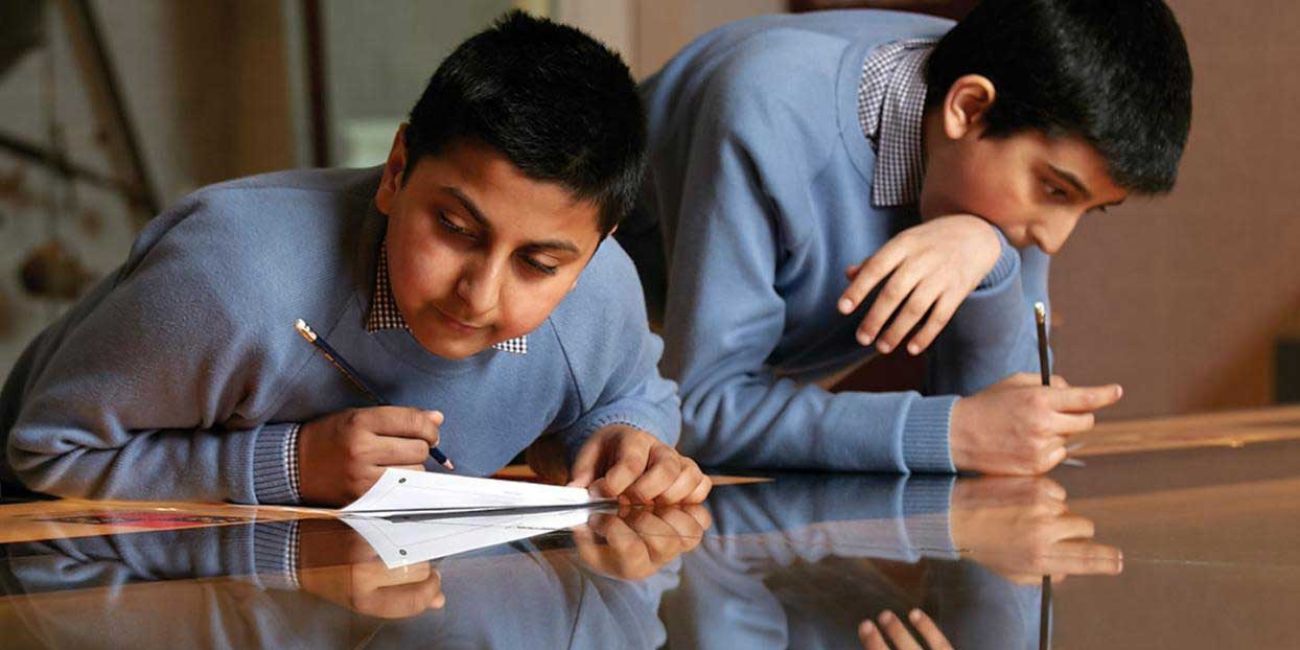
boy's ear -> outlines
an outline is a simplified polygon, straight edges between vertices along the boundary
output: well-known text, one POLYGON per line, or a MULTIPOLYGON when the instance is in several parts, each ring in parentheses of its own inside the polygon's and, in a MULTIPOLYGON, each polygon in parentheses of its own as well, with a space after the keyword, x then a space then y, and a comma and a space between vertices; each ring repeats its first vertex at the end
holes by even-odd
POLYGON ((954 141, 973 133, 978 135, 984 128, 984 118, 996 99, 996 90, 991 80, 981 75, 970 74, 958 78, 949 89, 942 106, 943 126, 945 135, 954 141))
POLYGON ((407 164, 404 136, 407 124, 403 123, 397 131, 387 159, 385 163, 382 178, 375 197, 376 208, 383 214, 388 215, 392 209, 395 198, 403 183, 403 175, 407 164))

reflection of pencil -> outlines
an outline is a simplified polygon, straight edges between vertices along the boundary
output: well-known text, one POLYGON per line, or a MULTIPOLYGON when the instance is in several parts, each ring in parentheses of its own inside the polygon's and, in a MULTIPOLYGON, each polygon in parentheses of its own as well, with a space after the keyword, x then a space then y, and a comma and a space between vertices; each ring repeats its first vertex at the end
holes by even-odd
MULTIPOLYGON (((355 387, 377 405, 388 406, 389 402, 381 397, 363 380, 358 372, 336 351, 320 336, 311 329, 304 320, 298 319, 295 323, 295 328, 302 337, 309 342, 355 387)), ((430 446, 430 455, 437 462, 449 470, 454 470, 454 465, 437 446, 430 446)))

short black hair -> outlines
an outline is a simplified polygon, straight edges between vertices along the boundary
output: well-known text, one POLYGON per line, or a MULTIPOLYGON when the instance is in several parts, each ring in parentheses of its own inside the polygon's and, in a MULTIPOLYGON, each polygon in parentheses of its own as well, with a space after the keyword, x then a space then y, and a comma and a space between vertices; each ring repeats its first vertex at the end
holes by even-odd
POLYGON ((1107 162, 1109 173, 1117 184, 1140 194, 1164 193, 1173 188, 1191 122, 1192 71, 1184 37, 1171 10, 1160 0, 983 0, 936 45, 926 66, 927 108, 941 104, 955 80, 972 73, 987 77, 997 89, 987 116, 989 136, 997 137, 1035 128, 1051 136, 1079 135, 1095 147, 1107 162))
POLYGON ((645 168, 646 130, 644 112, 630 71, 620 56, 580 30, 514 10, 500 17, 491 27, 460 44, 439 66, 410 114, 404 140, 408 161, 403 183, 422 156, 435 155, 454 142, 465 139, 476 140, 499 151, 529 178, 562 185, 578 200, 591 201, 599 207, 599 231, 607 235, 632 208, 645 168))

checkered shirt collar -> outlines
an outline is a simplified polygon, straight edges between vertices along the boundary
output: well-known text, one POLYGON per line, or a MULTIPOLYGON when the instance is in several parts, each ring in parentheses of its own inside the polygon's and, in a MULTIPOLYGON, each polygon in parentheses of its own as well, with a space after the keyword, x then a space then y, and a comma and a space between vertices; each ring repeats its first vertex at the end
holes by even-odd
POLYGON ((879 207, 910 205, 918 202, 924 172, 922 127, 926 90, 924 75, 925 63, 936 41, 929 39, 909 39, 889 43, 875 49, 865 60, 858 92, 858 115, 861 128, 877 155, 872 182, 872 206, 879 207))
MULTIPOLYGON (((386 252, 386 244, 381 244, 376 267, 373 295, 369 312, 365 324, 366 331, 371 333, 382 330, 397 329, 409 330, 409 327, 399 309, 392 294, 386 252)), ((497 350, 521 355, 527 353, 527 336, 525 335, 498 343, 490 347, 497 350)))

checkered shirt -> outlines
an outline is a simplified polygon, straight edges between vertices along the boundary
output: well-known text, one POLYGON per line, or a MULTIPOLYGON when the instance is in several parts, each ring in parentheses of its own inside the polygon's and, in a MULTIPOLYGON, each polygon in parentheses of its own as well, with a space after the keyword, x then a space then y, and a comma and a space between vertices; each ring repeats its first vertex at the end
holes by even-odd
POLYGON ((297 440, 299 436, 300 425, 295 424, 289 430, 285 438, 282 456, 290 488, 291 503, 302 503, 300 488, 301 484, 301 478, 297 452, 297 440))
MULTIPOLYGON (((401 329, 410 330, 392 295, 386 252, 386 244, 381 244, 377 264, 373 295, 369 312, 365 324, 367 332, 374 332, 389 329, 401 329)), ((491 347, 497 350, 517 354, 527 354, 527 335, 497 343, 491 347)))
POLYGON ((908 205, 918 202, 924 172, 923 159, 922 121, 926 96, 925 63, 936 41, 929 39, 909 39, 889 43, 876 48, 865 60, 858 91, 858 115, 861 128, 877 154, 872 183, 872 206, 877 207, 908 205))

